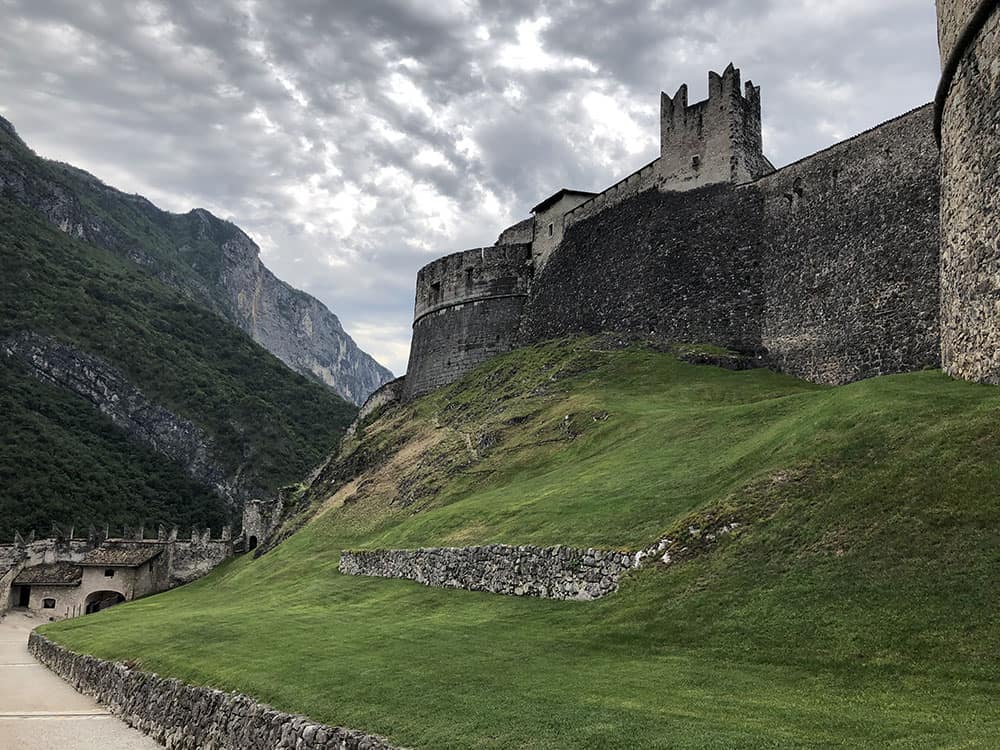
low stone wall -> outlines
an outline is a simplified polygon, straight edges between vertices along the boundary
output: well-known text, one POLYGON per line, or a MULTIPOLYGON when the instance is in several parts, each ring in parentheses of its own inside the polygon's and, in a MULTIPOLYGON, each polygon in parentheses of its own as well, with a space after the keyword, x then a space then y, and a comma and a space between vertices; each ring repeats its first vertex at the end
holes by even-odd
POLYGON ((210 748, 214 750, 394 750, 393 746, 383 739, 357 731, 314 723, 305 717, 280 712, 245 696, 202 687, 194 687, 174 679, 166 679, 152 673, 130 669, 123 664, 74 653, 33 632, 29 640, 29 650, 40 661, 80 691, 94 697, 130 725, 146 733, 168 748, 191 750, 210 748))
POLYGON ((487 545, 459 548, 427 548, 408 550, 345 551, 341 553, 339 570, 344 574, 409 579, 428 586, 465 589, 509 595, 587 601, 605 596, 616 591, 622 574, 636 566, 636 557, 620 551, 584 550, 558 546, 545 548, 530 546, 487 545))

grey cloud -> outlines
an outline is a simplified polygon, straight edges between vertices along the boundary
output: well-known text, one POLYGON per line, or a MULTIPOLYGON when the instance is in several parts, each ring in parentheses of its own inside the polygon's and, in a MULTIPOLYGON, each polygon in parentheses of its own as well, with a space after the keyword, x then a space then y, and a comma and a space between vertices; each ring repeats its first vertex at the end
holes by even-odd
POLYGON ((522 218, 531 205, 560 186, 596 189, 610 184, 656 155, 658 91, 689 82, 694 97, 705 95, 708 68, 719 69, 732 60, 763 89, 768 152, 779 162, 790 161, 930 99, 937 76, 933 5, 912 0, 836 0, 812 6, 768 0, 481 0, 477 2, 398 0, 265 2, 160 0, 140 5, 119 0, 85 3, 68 0, 0 0, 0 109, 40 153, 76 163, 126 190, 141 192, 173 211, 201 205, 237 222, 257 238, 274 272, 326 301, 364 346, 397 372, 404 370, 414 272, 438 254, 492 242, 505 224, 522 218), (639 136, 598 135, 584 100, 594 91, 606 95, 639 126, 639 136), (549 17, 538 38, 554 65, 504 66, 501 54, 518 42, 519 24, 549 17), (422 152, 441 154, 444 164, 423 158, 422 152), (592 69, 571 63, 582 58, 592 69))

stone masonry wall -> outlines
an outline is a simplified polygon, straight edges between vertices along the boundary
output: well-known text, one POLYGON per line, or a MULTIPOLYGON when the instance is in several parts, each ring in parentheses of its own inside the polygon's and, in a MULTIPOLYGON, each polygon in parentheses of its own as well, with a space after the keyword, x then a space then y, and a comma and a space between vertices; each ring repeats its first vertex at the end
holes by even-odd
POLYGON ((600 598, 616 591, 622 574, 635 566, 635 557, 623 552, 561 547, 542 548, 530 546, 487 545, 461 548, 427 548, 412 550, 345 551, 341 553, 340 572, 344 574, 410 579, 428 586, 463 589, 510 595, 584 601, 600 598))
POLYGON ((662 192, 652 188, 572 226, 535 284, 525 312, 521 339, 526 343, 567 335, 619 331, 659 340, 696 343, 711 343, 749 352, 760 347, 760 324, 763 299, 757 228, 761 211, 753 195, 728 185, 718 185, 685 192, 662 192))
POLYGON ((659 158, 653 161, 567 212, 564 218, 564 229, 568 229, 572 225, 597 214, 608 208, 619 204, 627 199, 658 185, 660 176, 659 169, 659 158))
POLYGON ((938 274, 938 152, 933 133, 930 104, 769 175, 740 191, 763 201, 762 254, 764 261, 762 343, 772 367, 815 382, 838 384, 879 375, 916 370, 939 363, 938 274))
POLYGON ((404 399, 408 400, 459 378, 489 358, 509 351, 514 341, 532 273, 530 245, 503 245, 452 254, 427 266, 418 273, 414 323, 409 363, 403 389, 404 399))
POLYGON ((938 365, 939 344, 938 219, 937 152, 928 105, 739 188, 723 184, 685 192, 646 191, 573 225, 535 282, 522 325, 523 344, 565 335, 615 331, 663 341, 713 344, 747 352, 762 352, 773 367, 815 382, 844 383, 863 378, 938 365))
POLYGON ((304 717, 277 711, 246 696, 186 684, 177 680, 162 678, 155 674, 131 669, 125 665, 71 652, 34 631, 29 638, 29 650, 41 662, 80 691, 94 697, 130 725, 146 733, 168 748, 179 750, 279 750, 394 750, 385 739, 353 730, 319 724, 304 717))
POLYGON ((1000 5, 966 0, 938 0, 942 63, 946 63, 954 47, 957 65, 938 93, 941 110, 941 312, 942 366, 952 376, 981 382, 1000 383, 1000 169, 1000 5), (955 46, 967 24, 974 19, 980 7, 989 14, 964 50, 955 46))

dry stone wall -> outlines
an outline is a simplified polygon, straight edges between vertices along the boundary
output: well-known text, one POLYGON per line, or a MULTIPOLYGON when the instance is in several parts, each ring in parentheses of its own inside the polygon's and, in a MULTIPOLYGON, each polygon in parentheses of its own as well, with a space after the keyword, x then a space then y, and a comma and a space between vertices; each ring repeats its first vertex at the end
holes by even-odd
POLYGON ((460 548, 426 548, 411 550, 346 551, 341 553, 340 570, 342 574, 408 579, 433 587, 455 588, 509 595, 585 601, 596 599, 617 591, 621 576, 636 565, 636 559, 626 552, 561 547, 486 545, 460 548))
POLYGON ((394 750, 387 740, 355 730, 318 724, 305 717, 281 712, 243 695, 189 685, 174 679, 163 678, 153 673, 138 671, 121 664, 71 652, 37 633, 31 633, 28 648, 36 658, 80 691, 94 697, 130 725, 146 733, 168 748, 179 750, 293 750, 394 750))

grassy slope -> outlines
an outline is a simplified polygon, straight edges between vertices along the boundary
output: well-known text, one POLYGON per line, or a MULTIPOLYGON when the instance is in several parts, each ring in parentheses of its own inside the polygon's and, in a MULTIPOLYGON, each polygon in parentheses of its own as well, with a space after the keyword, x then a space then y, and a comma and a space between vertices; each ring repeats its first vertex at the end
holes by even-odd
MULTIPOLYGON (((668 356, 643 351, 591 352, 585 342, 525 350, 489 364, 470 380, 369 425, 358 449, 390 444, 401 430, 423 440, 432 425, 441 445, 478 445, 484 433, 496 444, 477 459, 448 463, 432 448, 406 468, 408 489, 445 480, 443 492, 420 494, 406 506, 360 490, 263 558, 237 561, 196 584, 94 616, 46 627, 60 642, 107 657, 138 659, 144 668, 252 694, 280 707, 389 736, 407 746, 460 748, 995 747, 1000 741, 997 599, 1000 539, 1000 391, 926 372, 824 390, 763 371, 735 373, 680 363, 668 356), (487 541, 641 546, 665 532, 680 533, 712 512, 742 520, 740 530, 694 560, 633 575, 617 595, 595 603, 563 603, 423 588, 408 582, 346 577, 336 574, 337 550, 350 546, 487 541)), ((372 473, 370 487, 389 485, 372 473)))
MULTIPOLYGON (((114 364, 152 400, 197 423, 214 437, 223 462, 232 471, 245 464, 252 484, 264 493, 303 476, 335 443, 357 410, 327 389, 298 376, 236 328, 187 300, 112 253, 66 236, 29 211, 0 198, 0 338, 26 329, 67 341, 114 364)), ((105 516, 92 517, 93 502, 68 503, 81 489, 75 478, 88 476, 92 464, 101 462, 97 454, 78 450, 80 444, 101 443, 100 431, 87 421, 66 414, 44 451, 76 463, 52 474, 49 463, 34 461, 39 449, 35 442, 14 440, 14 435, 31 433, 41 411, 28 402, 19 403, 10 415, 5 413, 2 459, 7 467, 19 467, 18 483, 0 483, 0 499, 5 513, 0 516, 0 538, 33 518, 44 518, 62 523, 133 522, 136 514, 148 521, 185 522, 188 513, 162 513, 164 508, 180 509, 171 489, 157 490, 149 503, 141 492, 134 495, 131 508, 122 515, 113 509, 127 505, 126 496, 117 491, 131 482, 117 480, 140 469, 142 457, 129 467, 120 462, 105 486, 111 494, 105 516)), ((191 503, 201 503, 200 491, 186 494, 191 503)), ((117 449, 103 442, 97 453, 117 449)), ((178 476, 173 486, 184 484, 178 476)))

